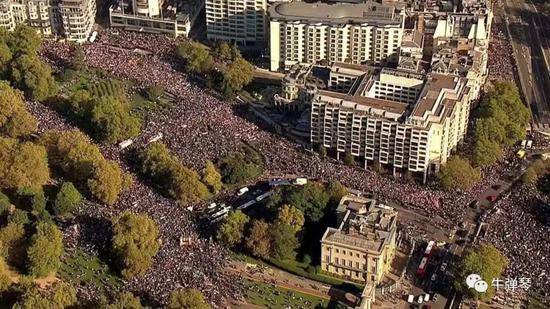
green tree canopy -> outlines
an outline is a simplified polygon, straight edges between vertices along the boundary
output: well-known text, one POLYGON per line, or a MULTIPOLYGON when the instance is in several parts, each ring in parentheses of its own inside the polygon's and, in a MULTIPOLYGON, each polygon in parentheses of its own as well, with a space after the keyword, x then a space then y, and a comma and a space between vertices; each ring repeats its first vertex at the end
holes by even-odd
POLYGON ((270 228, 269 224, 262 220, 253 220, 252 225, 250 231, 250 235, 246 239, 245 247, 255 256, 260 257, 266 259, 271 255, 271 241, 272 243, 270 228))
POLYGON ((210 160, 206 160, 202 175, 202 180, 205 185, 209 188, 212 193, 217 194, 221 190, 223 185, 222 181, 222 177, 213 163, 210 160))
POLYGON ((211 308, 201 292, 195 289, 188 289, 184 291, 173 291, 170 296, 168 305, 168 309, 207 309, 211 308))
POLYGON ((197 42, 192 42, 186 40, 181 43, 176 49, 176 53, 181 59, 185 61, 185 65, 187 72, 192 73, 206 73, 212 68, 213 60, 208 51, 203 45, 197 42))
POLYGON ((503 156, 503 152, 500 145, 495 141, 493 141, 485 137, 480 138, 475 140, 474 148, 473 153, 473 160, 477 166, 486 166, 494 163, 499 160, 503 156))
MULTIPOLYGON (((4 292, 5 291, 11 286, 12 282, 8 270, 8 266, 5 261, 3 257, 0 256, 0 293, 4 292)), ((0 251, 2 246, 0 242, 0 251)))
POLYGON ((160 246, 158 238, 159 231, 155 222, 146 215, 142 214, 136 214, 126 211, 113 220, 113 249, 118 259, 121 266, 121 272, 125 279, 144 274, 150 268, 153 258, 157 253, 160 246))
POLYGON ((28 55, 33 55, 37 54, 41 44, 41 39, 36 30, 31 27, 27 26, 23 24, 18 24, 13 32, 5 32, 4 34, 6 43, 11 51, 12 54, 17 55, 27 54, 28 55))
POLYGON ((302 228, 304 224, 305 219, 303 214, 301 210, 297 208, 287 204, 280 206, 278 213, 276 221, 280 223, 286 224, 292 227, 295 233, 299 232, 302 228))
POLYGON ((35 132, 37 128, 37 121, 26 109, 22 94, 18 91, 10 87, 7 82, 0 82, 0 93, 2 94, 0 97, 0 134, 15 138, 35 132))
POLYGON ((477 299, 488 300, 492 298, 495 291, 491 284, 493 278, 500 278, 508 264, 507 258, 492 245, 482 245, 473 249, 468 249, 463 255, 458 267, 457 275, 454 284, 456 289, 471 298, 477 299), (469 289, 466 283, 466 278, 471 274, 477 274, 489 285, 489 289, 484 293, 478 293, 473 289, 469 289))
POLYGON ((53 213, 57 216, 64 216, 72 212, 82 201, 82 196, 80 193, 71 182, 64 182, 56 196, 53 206, 53 213))
POLYGON ((291 226, 281 222, 273 224, 271 229, 273 242, 272 247, 272 251, 273 257, 279 260, 291 260, 295 258, 296 254, 296 250, 299 246, 299 242, 296 236, 295 229, 291 226))
POLYGON ((40 145, 36 145, 30 142, 19 142, 14 139, 0 138, 0 188, 9 188, 13 189, 24 188, 40 188, 47 183, 50 178, 46 149, 40 145))
POLYGON ((223 177, 223 182, 229 184, 237 184, 242 183, 261 174, 263 170, 263 163, 256 160, 254 160, 245 154, 238 152, 227 155, 223 158, 220 163, 220 170, 223 177))
POLYGON ((62 234, 61 233, 55 224, 41 222, 36 227, 36 232, 31 238, 31 243, 27 251, 28 261, 28 268, 31 274, 40 277, 47 276, 52 272, 56 272, 59 267, 61 262, 60 259, 64 249, 63 248, 62 234))
POLYGON ((57 85, 52 75, 51 68, 37 57, 25 54, 14 59, 11 66, 11 79, 18 88, 25 92, 25 94, 35 100, 42 101, 50 98, 56 95, 58 90, 57 85))
POLYGON ((241 57, 237 57, 236 59, 232 61, 222 73, 223 77, 222 88, 226 94, 232 94, 241 90, 245 86, 251 82, 253 78, 254 68, 251 64, 241 57))
POLYGON ((135 297, 132 293, 128 292, 125 292, 120 295, 117 301, 113 303, 106 306, 106 309, 142 309, 143 307, 139 298, 135 297))
POLYGON ((242 241, 246 224, 249 222, 249 217, 245 214, 238 210, 237 211, 231 212, 219 228, 217 234, 217 239, 221 242, 230 247, 232 247, 238 244, 242 241))
POLYGON ((112 96, 107 96, 97 100, 91 112, 91 124, 95 136, 100 140, 109 143, 119 142, 138 135, 140 131, 140 123, 138 119, 130 115, 128 108, 126 103, 112 96))
POLYGON ((20 266, 25 262, 23 261, 25 254, 25 229, 23 225, 14 222, 10 222, 4 227, 0 229, 0 255, 11 265, 15 265, 20 266))
POLYGON ((85 61, 85 57, 86 57, 84 49, 82 45, 76 45, 74 51, 73 50, 73 55, 71 63, 71 68, 74 70, 79 71, 85 69, 86 65, 85 61))
POLYGON ((158 185, 161 190, 175 198, 183 205, 200 201, 208 196, 208 189, 200 180, 198 173, 184 166, 179 162, 178 158, 170 154, 168 148, 163 144, 159 142, 155 142, 150 144, 140 155, 141 168, 141 172, 152 179, 154 183, 158 185))
POLYGON ((232 48, 228 42, 221 41, 217 41, 212 49, 212 54, 215 59, 224 62, 228 61, 233 60, 232 48))
POLYGON ((480 178, 480 172, 471 166, 468 160, 455 155, 450 157, 445 165, 441 169, 439 176, 439 180, 442 186, 447 189, 460 189, 464 190, 468 189, 474 185, 480 178))

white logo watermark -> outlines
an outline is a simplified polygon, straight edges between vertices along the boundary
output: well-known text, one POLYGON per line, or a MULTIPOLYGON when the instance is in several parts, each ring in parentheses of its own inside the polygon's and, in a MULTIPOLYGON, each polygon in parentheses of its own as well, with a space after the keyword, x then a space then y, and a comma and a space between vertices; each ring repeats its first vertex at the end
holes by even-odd
MULTIPOLYGON (((518 289, 528 290, 531 285, 531 278, 519 277, 521 278, 493 278, 491 282, 491 287, 493 287, 498 291, 504 289, 507 291, 515 292, 518 289)), ((485 281, 477 274, 470 274, 466 279, 466 284, 470 290, 473 288, 476 292, 483 293, 487 291, 489 284, 485 281)))

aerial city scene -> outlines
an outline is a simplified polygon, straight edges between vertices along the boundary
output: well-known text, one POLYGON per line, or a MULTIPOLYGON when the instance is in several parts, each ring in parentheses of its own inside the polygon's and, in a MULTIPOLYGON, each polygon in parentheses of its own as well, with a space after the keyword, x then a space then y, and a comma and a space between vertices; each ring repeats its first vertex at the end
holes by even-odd
POLYGON ((496 309, 550 309, 550 0, 0 0, 0 308, 42 309, 85 308, 127 309, 150 308, 221 308, 496 309))

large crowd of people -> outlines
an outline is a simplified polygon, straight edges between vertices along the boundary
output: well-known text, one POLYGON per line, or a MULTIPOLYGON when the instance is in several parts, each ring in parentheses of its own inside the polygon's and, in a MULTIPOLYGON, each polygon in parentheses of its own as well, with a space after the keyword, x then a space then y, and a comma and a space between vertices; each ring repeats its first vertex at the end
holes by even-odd
POLYGON ((489 225, 488 231, 482 240, 493 244, 508 257, 510 263, 505 274, 505 278, 529 278, 532 286, 547 293, 550 285, 550 260, 548 256, 550 249, 550 231, 548 226, 549 222, 544 221, 550 219, 549 197, 543 194, 533 185, 528 186, 522 185, 514 188, 508 195, 497 201, 486 220, 489 225))
MULTIPOLYGON (((218 98, 216 94, 196 85, 180 70, 181 66, 172 55, 178 40, 162 36, 137 33, 128 33, 121 31, 116 35, 103 31, 95 43, 84 45, 86 66, 104 71, 117 78, 133 81, 137 89, 155 85, 161 86, 173 100, 171 108, 165 112, 149 115, 143 125, 141 134, 133 140, 135 145, 144 145, 154 136, 162 132, 162 140, 184 164, 197 170, 202 169, 205 160, 215 160, 228 153, 239 149, 243 142, 252 145, 264 155, 266 162, 265 178, 288 175, 296 175, 326 181, 338 180, 347 187, 371 193, 383 201, 397 203, 431 217, 439 216, 441 227, 450 229, 463 221, 466 205, 482 191, 499 179, 513 163, 511 159, 484 171, 484 180, 468 192, 449 192, 440 190, 434 185, 421 186, 415 183, 395 179, 355 166, 345 166, 330 159, 324 159, 300 146, 260 128, 237 113, 237 106, 218 98)), ((124 193, 114 208, 105 210, 110 215, 124 209, 145 212, 155 220, 161 229, 162 246, 148 274, 127 283, 129 289, 138 293, 145 293, 159 303, 164 302, 170 291, 182 287, 193 287, 202 290, 210 301, 218 304, 226 297, 238 293, 232 281, 225 277, 222 270, 227 261, 226 253, 214 243, 199 236, 197 227, 191 215, 174 201, 160 195, 137 178, 132 189, 124 193)), ((54 67, 60 68, 70 63, 72 48, 68 43, 47 41, 41 54, 54 67)), ((40 111, 49 108, 29 103, 42 124, 47 124, 48 129, 63 129, 69 126, 52 111, 40 111)), ((107 158, 118 161, 125 170, 131 169, 123 158, 124 151, 113 145, 101 146, 107 158)), ((87 209, 102 209, 98 206, 87 209)))
POLYGON ((489 81, 511 81, 515 79, 515 67, 513 57, 513 52, 511 43, 506 31, 506 26, 502 20, 503 19, 494 19, 491 29, 491 38, 489 46, 489 50, 488 67, 489 75, 488 77, 489 81))

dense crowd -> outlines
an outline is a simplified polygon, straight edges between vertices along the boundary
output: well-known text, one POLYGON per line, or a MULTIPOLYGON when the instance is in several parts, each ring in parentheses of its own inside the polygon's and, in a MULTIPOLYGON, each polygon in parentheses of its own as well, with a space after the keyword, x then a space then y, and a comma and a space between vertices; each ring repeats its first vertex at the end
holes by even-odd
POLYGON ((514 80, 514 75, 515 67, 513 57, 512 45, 506 32, 506 27, 503 21, 499 19, 494 19, 491 29, 491 39, 489 45, 489 56, 488 61, 489 81, 509 81, 514 80))
MULTIPOLYGON (((484 171, 484 181, 468 192, 447 192, 439 190, 435 185, 422 186, 383 176, 377 173, 357 167, 344 166, 329 159, 323 159, 300 146, 262 129, 244 117, 238 106, 219 99, 215 94, 197 86, 179 69, 180 65, 170 54, 177 42, 162 36, 121 32, 117 35, 101 33, 96 43, 84 45, 88 67, 102 70, 118 78, 133 81, 138 88, 159 85, 167 91, 167 96, 173 99, 173 106, 165 112, 151 115, 143 125, 142 132, 134 141, 134 145, 143 145, 159 133, 163 134, 162 141, 188 166, 200 171, 206 159, 214 160, 237 149, 245 142, 255 147, 265 156, 266 164, 265 178, 288 175, 297 175, 326 181, 337 180, 348 187, 373 194, 382 201, 395 202, 431 217, 441 217, 440 226, 450 228, 463 221, 466 205, 476 196, 494 182, 511 166, 512 162, 503 162, 495 168, 484 171)), ((136 178, 134 187, 125 193, 116 206, 116 210, 129 209, 147 213, 159 224, 162 237, 162 245, 149 274, 127 283, 130 289, 137 292, 146 292, 157 301, 162 302, 170 291, 179 287, 194 287, 200 289, 213 303, 219 303, 224 296, 232 296, 236 291, 233 283, 223 275, 222 269, 226 263, 226 256, 221 248, 211 242, 199 237, 196 226, 190 215, 173 201, 161 196, 136 178), (185 245, 181 245, 182 237, 187 240, 185 245)), ((66 65, 70 60, 72 52, 70 45, 60 42, 47 41, 41 55, 54 67, 66 65)), ((102 147, 107 158, 117 160, 125 170, 130 168, 122 158, 123 152, 115 145, 102 147)), ((52 127, 65 125, 61 120, 42 120, 48 113, 37 112, 41 122, 52 122, 52 127)))
POLYGON ((549 197, 540 193, 535 186, 517 186, 509 194, 498 201, 486 219, 490 229, 482 239, 494 245, 509 258, 510 263, 505 274, 506 278, 531 278, 532 286, 547 293, 550 286, 550 260, 547 255, 550 250, 550 235, 549 222, 543 221, 550 219, 549 197))

